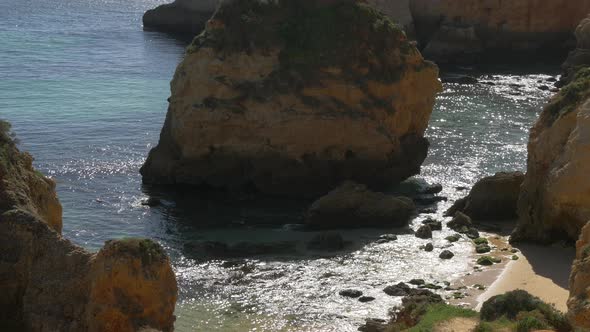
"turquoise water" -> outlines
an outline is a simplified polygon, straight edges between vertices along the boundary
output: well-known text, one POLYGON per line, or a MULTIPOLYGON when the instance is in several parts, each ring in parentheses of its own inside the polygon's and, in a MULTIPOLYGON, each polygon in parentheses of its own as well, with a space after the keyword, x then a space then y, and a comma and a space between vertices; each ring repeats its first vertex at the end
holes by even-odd
MULTIPOLYGON (((185 43, 160 33, 142 31, 141 14, 162 1, 152 0, 104 1, 73 0, 3 0, 0 4, 0 118, 12 121, 22 149, 32 153, 40 170, 56 179, 58 192, 64 208, 64 236, 91 250, 99 249, 107 239, 131 236, 151 237, 160 242, 170 253, 180 286, 176 329, 180 331, 277 331, 281 330, 354 331, 365 317, 385 317, 389 308, 400 300, 384 295, 381 290, 384 286, 417 277, 438 281, 455 279, 471 270, 469 258, 472 249, 466 241, 452 246, 456 256, 452 265, 418 249, 426 241, 402 234, 397 242, 377 246, 374 241, 380 234, 396 230, 342 231, 345 238, 353 243, 350 249, 336 256, 318 256, 301 249, 297 254, 230 261, 201 261, 183 244, 201 240, 216 240, 225 242, 287 240, 302 243, 315 234, 283 226, 300 222, 303 202, 223 201, 214 198, 188 196, 183 193, 165 196, 161 207, 150 209, 139 204, 148 196, 138 172, 150 148, 155 145, 165 116, 170 78, 183 53, 185 43), (338 290, 350 287, 360 289, 377 300, 364 304, 338 297, 338 290)), ((537 89, 538 84, 556 72, 551 66, 519 71, 499 69, 490 74, 474 74, 497 85, 462 86, 448 83, 439 97, 427 135, 432 144, 421 178, 444 184, 443 194, 452 200, 463 195, 454 187, 470 185, 479 177, 503 170, 523 170, 526 162, 526 143, 528 130, 549 93, 537 89)), ((434 246, 443 246, 448 232, 435 233, 434 246)), ((451 203, 443 202, 436 217, 451 203)))

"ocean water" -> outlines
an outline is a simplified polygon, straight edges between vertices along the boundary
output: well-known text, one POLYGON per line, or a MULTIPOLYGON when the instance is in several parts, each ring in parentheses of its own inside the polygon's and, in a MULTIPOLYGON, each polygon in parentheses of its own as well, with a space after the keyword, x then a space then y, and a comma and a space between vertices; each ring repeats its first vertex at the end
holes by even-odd
MULTIPOLYGON (((98 250, 107 239, 136 236, 153 238, 162 244, 170 254, 180 287, 176 331, 355 331, 366 317, 386 317, 390 307, 400 301, 381 292, 385 286, 414 278, 441 282, 460 277, 471 270, 471 246, 466 240, 455 243, 451 249, 457 256, 450 262, 440 261, 437 253, 446 243, 447 230, 434 233, 435 253, 426 253, 418 248, 427 242, 408 234, 400 234, 398 242, 375 244, 379 234, 401 232, 396 229, 341 231, 351 247, 336 255, 323 256, 305 250, 302 245, 316 233, 299 231, 290 225, 300 223, 302 208, 307 202, 235 201, 176 193, 164 194, 142 187, 138 171, 151 147, 155 145, 165 117, 170 80, 176 65, 183 56, 185 42, 157 32, 143 32, 140 18, 144 11, 162 2, 158 0, 99 1, 79 0, 1 0, 0 5, 0 118, 12 121, 21 149, 33 153, 36 167, 58 181, 57 190, 64 208, 64 236, 91 250, 98 250), (240 242, 296 241, 299 250, 290 254, 232 260, 203 260, 185 244, 203 240, 212 240, 233 243, 240 242), (340 297, 337 292, 345 287, 359 289, 377 300, 364 304, 340 297), (161 197, 163 204, 155 209, 142 206, 141 201, 150 195, 161 197)), ((453 200, 466 194, 454 188, 472 185, 478 178, 498 171, 525 170, 527 133, 550 93, 536 88, 556 73, 556 66, 532 66, 528 68, 500 68, 484 73, 462 70, 494 85, 468 85, 446 84, 438 99, 427 134, 432 146, 419 179, 442 184, 449 202, 440 202, 438 212, 430 215, 439 218, 453 200)), ((426 215, 421 215, 411 225, 414 229, 426 215)))

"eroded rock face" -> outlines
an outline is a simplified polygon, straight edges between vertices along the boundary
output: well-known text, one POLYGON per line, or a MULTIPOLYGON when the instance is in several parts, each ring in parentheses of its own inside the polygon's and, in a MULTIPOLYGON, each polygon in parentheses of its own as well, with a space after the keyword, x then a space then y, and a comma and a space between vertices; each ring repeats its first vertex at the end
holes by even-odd
POLYGON ((390 20, 367 5, 353 1, 305 1, 285 0, 273 4, 237 0, 224 4, 209 22, 205 31, 195 39, 177 69, 171 84, 172 96, 159 144, 151 152, 141 171, 145 184, 182 184, 229 189, 250 189, 268 194, 288 196, 315 196, 326 193, 344 180, 352 180, 377 188, 388 186, 419 172, 420 166, 426 155, 428 143, 423 136, 431 114, 435 93, 441 89, 436 65, 424 60, 416 49, 390 20))
POLYGON ((576 44, 571 35, 578 24, 590 11, 590 0, 523 0, 519 1, 477 0, 411 0, 410 5, 418 38, 423 48, 424 56, 439 63, 450 62, 470 62, 510 60, 520 56, 528 60, 530 55, 539 58, 544 56, 565 54, 576 44))
POLYGON ((531 130, 528 147, 528 164, 526 176, 522 186, 518 204, 519 221, 516 229, 512 236, 512 241, 527 240, 542 242, 549 242, 562 239, 577 240, 581 229, 590 218, 590 67, 578 71, 575 79, 555 96, 545 108, 531 130))
POLYGON ((458 200, 445 214, 449 216, 454 216, 457 211, 464 213, 474 220, 508 220, 517 218, 517 204, 520 192, 520 187, 524 179, 524 174, 520 172, 500 172, 492 176, 486 177, 478 181, 473 187, 467 197, 458 200))
POLYGON ((32 168, 30 155, 19 152, 6 130, 0 130, 0 261, 0 331, 70 331, 133 332, 145 327, 163 331, 172 331, 177 290, 175 278, 167 257, 159 245, 149 240, 124 240, 108 242, 106 246, 96 254, 92 254, 61 237, 61 209, 54 188, 54 183, 32 168))
POLYGON ((590 296, 590 223, 587 223, 582 229, 580 236, 576 244, 576 257, 573 264, 569 284, 570 295, 567 303, 568 309, 568 318, 574 327, 585 330, 590 328, 590 303, 588 300, 590 296))
POLYGON ((308 227, 315 229, 370 227, 401 227, 407 225, 411 217, 415 212, 415 206, 411 199, 404 197, 396 197, 368 190, 366 186, 350 182, 347 182, 316 201, 312 204, 307 213, 306 223, 308 227))
POLYGON ((564 71, 560 81, 561 84, 567 84, 575 77, 575 73, 582 67, 590 66, 590 17, 585 17, 580 23, 576 29, 575 34, 577 42, 577 46, 569 55, 562 67, 564 71))
POLYGON ((175 0, 173 3, 161 5, 153 9, 148 10, 143 17, 143 22, 144 28, 166 32, 193 36, 199 34, 204 28, 207 21, 213 14, 220 0, 175 0))

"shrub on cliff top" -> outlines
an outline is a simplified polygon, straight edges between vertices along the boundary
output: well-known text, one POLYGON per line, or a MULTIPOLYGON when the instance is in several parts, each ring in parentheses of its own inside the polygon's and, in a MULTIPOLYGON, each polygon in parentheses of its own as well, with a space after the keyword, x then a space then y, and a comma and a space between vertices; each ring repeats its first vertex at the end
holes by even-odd
POLYGON ((574 110, 585 100, 590 97, 590 67, 585 67, 577 72, 573 81, 561 89, 559 93, 554 96, 547 107, 548 112, 553 116, 551 120, 552 122, 560 116, 568 113, 574 110))

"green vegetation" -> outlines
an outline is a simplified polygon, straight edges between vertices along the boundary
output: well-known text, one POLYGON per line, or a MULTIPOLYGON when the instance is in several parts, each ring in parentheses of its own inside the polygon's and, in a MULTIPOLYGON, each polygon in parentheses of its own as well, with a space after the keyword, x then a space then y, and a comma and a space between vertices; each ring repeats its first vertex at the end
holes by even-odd
POLYGON ((140 257, 144 266, 150 265, 154 262, 160 262, 167 257, 165 252, 161 246, 156 242, 149 239, 133 238, 125 238, 112 242, 117 251, 127 253, 136 256, 140 257))
POLYGON ((552 115, 551 122, 555 121, 559 117, 568 113, 574 110, 585 100, 590 96, 590 67, 582 68, 577 72, 573 81, 561 89, 561 91, 552 99, 547 107, 547 111, 552 115))
POLYGON ((433 304, 428 307, 425 314, 423 315, 418 324, 408 330, 410 332, 421 332, 432 331, 434 326, 439 323, 455 318, 461 317, 462 318, 477 318, 478 314, 475 311, 446 304, 433 304))
POLYGON ((477 238, 473 240, 473 241, 475 245, 488 244, 488 242, 487 238, 485 238, 479 237, 481 238, 477 238))
POLYGON ((514 322, 509 320, 504 317, 500 318, 500 319, 490 322, 485 321, 481 321, 477 326, 474 331, 477 332, 493 332, 505 330, 511 331, 514 330, 514 322))

